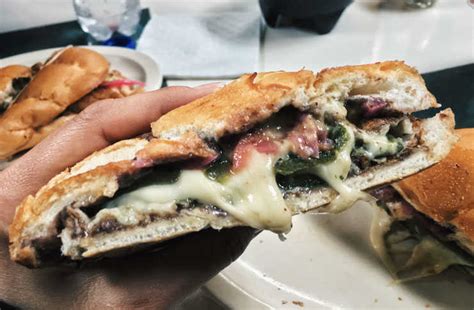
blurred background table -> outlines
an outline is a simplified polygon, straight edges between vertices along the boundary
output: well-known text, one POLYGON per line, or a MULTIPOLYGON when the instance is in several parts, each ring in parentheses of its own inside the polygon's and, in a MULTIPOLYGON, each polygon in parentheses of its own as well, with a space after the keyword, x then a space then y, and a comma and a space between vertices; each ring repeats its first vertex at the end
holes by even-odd
MULTIPOLYGON (((344 12, 334 30, 326 35, 318 35, 304 30, 262 28, 260 49, 257 70, 297 70, 303 68, 318 70, 325 67, 373 62, 382 60, 401 59, 425 73, 463 65, 469 65, 453 71, 444 71, 438 74, 425 76, 431 89, 442 103, 453 106, 462 111, 459 115, 465 123, 474 126, 473 72, 474 52, 474 10, 465 0, 438 0, 433 8, 422 10, 402 11, 392 7, 380 5, 381 1, 354 1, 344 12), (455 73, 457 80, 452 80, 455 73)), ((36 46, 40 48, 53 47, 71 43, 84 44, 84 39, 77 24, 60 24, 54 29, 61 34, 61 25, 68 25, 70 31, 63 35, 61 43, 56 42, 52 32, 50 40, 36 41, 27 35, 29 28, 76 20, 71 0, 17 0, 13 1, 1 0, 0 5, 0 58, 10 56, 13 52, 29 52, 36 46), (7 45, 12 41, 1 39, 15 35, 30 41, 18 43, 13 47, 7 45), (11 31, 22 31, 15 34, 11 31)), ((266 261, 259 258, 257 253, 267 253, 271 257, 284 250, 289 259, 299 259, 301 244, 309 244, 297 231, 289 235, 296 240, 284 243, 286 248, 272 241, 256 245, 252 244, 242 257, 208 285, 223 299, 225 303, 233 307, 252 307, 265 308, 276 303, 270 299, 274 296, 267 291, 274 286, 269 279, 261 280, 268 284, 268 288, 257 283, 251 283, 243 290, 240 285, 245 281, 253 282, 260 277, 257 273, 264 269, 266 261), (244 269, 256 273, 252 276, 245 274, 244 269), (256 294, 260 296, 260 300, 255 299, 256 294)), ((228 10, 234 7, 245 7, 257 9, 258 2, 253 0, 212 0, 208 1, 156 0, 141 0, 142 7, 159 14, 175 13, 198 14, 210 11, 228 10)), ((188 304, 190 308, 200 305, 207 308, 219 308, 224 306, 212 299, 205 291, 188 304)), ((192 86, 211 81, 207 80, 167 79, 167 85, 187 85, 192 86)), ((307 306, 334 306, 329 300, 325 305, 321 300, 305 300, 307 306)), ((400 293, 399 288, 384 288, 387 296, 400 293)), ((364 263, 355 259, 349 273, 364 263)), ((319 268, 303 261, 300 269, 319 268)), ((289 271, 282 270, 274 273, 276 279, 289 271)), ((351 249, 342 249, 341 255, 351 255, 351 249)), ((258 242, 274 237, 261 234, 258 242)), ((280 293, 291 299, 292 291, 280 293)), ((299 271, 295 271, 294 277, 304 277, 299 271)), ((297 285, 290 289, 305 291, 297 285)), ((336 306, 348 306, 342 302, 336 306)))
MULTIPOLYGON (((401 11, 391 7, 381 8, 379 0, 361 0, 354 3, 344 12, 334 30, 326 35, 317 35, 307 31, 295 29, 277 29, 267 28, 262 33, 259 70, 296 70, 304 67, 315 71, 325 67, 347 64, 365 63, 389 59, 403 59, 423 72, 427 72, 470 63, 474 60, 474 11, 465 0, 439 0, 433 8, 423 10, 401 11)), ((75 14, 70 0, 39 0, 35 1, 23 0, 7 1, 0 1, 0 33, 75 20, 75 14)), ((253 8, 258 6, 257 1, 251 0, 210 0, 206 1, 162 0, 141 0, 141 6, 159 14, 176 13, 198 14, 210 11, 228 10, 233 7, 246 7, 253 8)), ((0 58, 8 56, 3 52, 4 47, 0 47, 0 58)), ((9 44, 4 41, 3 46, 9 44)))

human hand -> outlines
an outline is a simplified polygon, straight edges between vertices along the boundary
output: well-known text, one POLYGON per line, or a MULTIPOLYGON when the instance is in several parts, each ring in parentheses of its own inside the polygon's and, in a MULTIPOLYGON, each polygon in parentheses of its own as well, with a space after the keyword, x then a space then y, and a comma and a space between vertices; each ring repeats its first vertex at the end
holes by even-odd
POLYGON ((78 269, 63 266, 32 271, 9 260, 7 228, 13 217, 15 207, 28 195, 34 193, 55 175, 94 152, 120 140, 136 136, 149 130, 151 123, 167 112, 211 92, 216 88, 215 84, 195 88, 181 87, 171 87, 122 99, 105 100, 91 106, 0 173, 0 271, 0 298, 13 305, 23 308, 97 308, 101 307, 120 308, 166 308, 178 302, 229 264, 241 254, 254 235, 254 230, 247 228, 236 228, 219 231, 209 230, 186 236, 172 242, 160 251, 137 254, 129 257, 109 259, 84 264, 78 269))

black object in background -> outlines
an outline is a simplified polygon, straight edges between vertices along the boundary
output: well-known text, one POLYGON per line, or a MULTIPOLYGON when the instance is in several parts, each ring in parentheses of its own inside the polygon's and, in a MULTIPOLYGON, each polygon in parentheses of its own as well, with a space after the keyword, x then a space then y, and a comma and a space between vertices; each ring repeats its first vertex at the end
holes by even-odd
MULTIPOLYGON (((0 58, 48 48, 61 47, 69 45, 88 45, 88 34, 84 33, 77 21, 71 21, 56 24, 15 31, 4 33, 0 33, 0 58)), ((136 40, 139 38, 145 26, 150 19, 150 14, 148 9, 143 9, 141 12, 140 22, 137 31, 132 37, 136 40)))
POLYGON ((259 0, 262 13, 267 24, 271 27, 288 26, 292 26, 316 32, 320 34, 325 34, 331 31, 334 27, 343 11, 353 0, 259 0))
POLYGON ((18 308, 9 304, 5 302, 0 299, 0 310, 18 310, 21 308, 18 308))
MULTIPOLYGON (((454 111, 456 118, 456 128, 461 128, 474 127, 474 63, 442 70, 423 74, 428 90, 433 93, 437 100, 442 105, 442 109, 450 107, 454 111)), ((421 117, 427 117, 433 115, 434 111, 425 111, 416 114, 421 117)))

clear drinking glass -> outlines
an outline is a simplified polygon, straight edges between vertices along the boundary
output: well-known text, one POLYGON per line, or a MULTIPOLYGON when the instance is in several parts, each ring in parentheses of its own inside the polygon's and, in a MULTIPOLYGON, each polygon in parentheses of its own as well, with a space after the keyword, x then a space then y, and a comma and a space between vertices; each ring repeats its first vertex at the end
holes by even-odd
POLYGON ((83 31, 89 34, 97 41, 105 41, 111 38, 114 33, 117 32, 126 36, 131 36, 136 32, 139 22, 141 9, 139 0, 73 0, 74 8, 80 25, 83 31))
POLYGON ((405 3, 408 7, 413 8, 428 8, 434 5, 436 1, 437 0, 405 0, 405 3))

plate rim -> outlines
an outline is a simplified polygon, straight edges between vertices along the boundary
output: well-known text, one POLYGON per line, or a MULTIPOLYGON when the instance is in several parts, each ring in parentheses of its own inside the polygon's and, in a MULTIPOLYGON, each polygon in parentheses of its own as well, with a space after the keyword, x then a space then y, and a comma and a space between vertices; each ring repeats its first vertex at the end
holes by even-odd
MULTIPOLYGON (((74 47, 78 47, 90 49, 100 53, 105 57, 110 56, 119 56, 130 59, 139 64, 143 69, 147 78, 150 77, 150 80, 145 87, 146 91, 156 90, 161 88, 163 81, 163 77, 160 66, 155 60, 148 55, 140 51, 122 47, 110 46, 82 45, 74 45, 74 47)), ((37 55, 47 54, 49 55, 58 50, 68 46, 63 46, 61 47, 56 47, 32 51, 6 57, 0 59, 0 67, 16 64, 21 64, 21 61, 17 61, 17 59, 25 57, 33 57, 37 55)))

